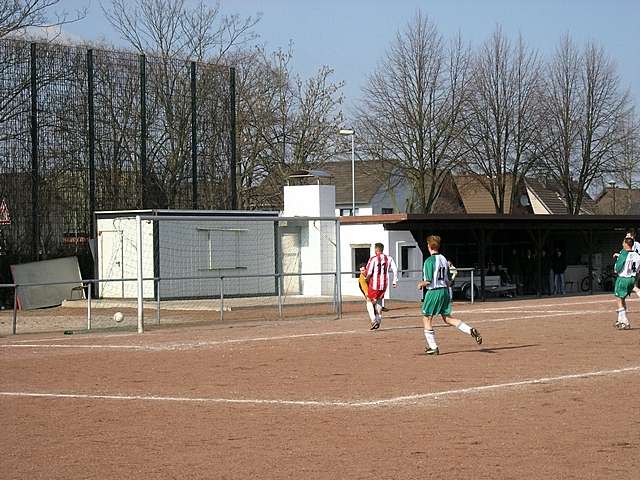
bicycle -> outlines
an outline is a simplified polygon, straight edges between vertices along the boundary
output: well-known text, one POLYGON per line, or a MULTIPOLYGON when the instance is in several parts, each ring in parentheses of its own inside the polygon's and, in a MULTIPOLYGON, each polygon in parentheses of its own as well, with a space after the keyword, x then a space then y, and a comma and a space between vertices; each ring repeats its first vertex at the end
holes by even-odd
POLYGON ((615 273, 613 273, 612 268, 608 268, 607 270, 599 274, 594 271, 591 272, 591 275, 588 275, 583 278, 580 283, 580 288, 582 292, 590 291, 593 283, 594 279, 602 291, 613 291, 613 289, 616 277, 615 273))

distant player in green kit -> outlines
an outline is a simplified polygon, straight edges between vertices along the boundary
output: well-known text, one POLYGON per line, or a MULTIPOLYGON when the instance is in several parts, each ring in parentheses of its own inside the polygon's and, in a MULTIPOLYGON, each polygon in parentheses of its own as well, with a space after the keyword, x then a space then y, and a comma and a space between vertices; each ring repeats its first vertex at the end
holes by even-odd
POLYGON ((616 298, 618 307, 617 311, 618 317, 614 327, 623 330, 630 329, 630 322, 626 315, 626 297, 637 289, 635 286, 637 272, 640 267, 640 255, 634 251, 634 238, 628 237, 623 240, 623 248, 617 256, 615 267, 615 271, 618 275, 615 284, 614 294, 616 298))
POLYGON ((444 322, 457 328, 462 332, 472 336, 478 345, 482 343, 482 338, 478 331, 460 320, 451 317, 451 298, 449 290, 449 265, 447 259, 439 253, 441 238, 437 236, 428 236, 427 244, 430 255, 424 262, 423 271, 423 281, 418 283, 418 289, 428 288, 423 301, 422 308, 425 340, 427 344, 425 350, 428 355, 439 355, 439 350, 432 324, 434 316, 441 315, 444 322))

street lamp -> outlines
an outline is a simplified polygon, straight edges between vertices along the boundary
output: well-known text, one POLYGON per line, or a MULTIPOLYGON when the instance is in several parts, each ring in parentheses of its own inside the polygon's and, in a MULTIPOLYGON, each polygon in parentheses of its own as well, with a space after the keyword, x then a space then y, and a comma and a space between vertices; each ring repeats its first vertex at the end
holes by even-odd
POLYGON ((613 198, 613 215, 616 215, 616 182, 614 181, 609 181, 608 183, 611 188, 612 188, 613 198))
POLYGON ((351 214, 355 216, 355 140, 355 130, 351 129, 341 129, 338 133, 342 136, 351 136, 351 149, 352 171, 352 207, 351 214))

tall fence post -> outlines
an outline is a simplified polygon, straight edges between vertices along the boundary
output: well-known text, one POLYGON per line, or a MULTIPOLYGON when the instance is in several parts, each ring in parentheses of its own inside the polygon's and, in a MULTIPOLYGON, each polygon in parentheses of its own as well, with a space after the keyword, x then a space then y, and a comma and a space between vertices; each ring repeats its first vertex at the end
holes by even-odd
POLYGON ((147 167, 147 131, 146 94, 146 59, 145 55, 140 55, 139 59, 140 91, 140 172, 141 176, 140 180, 141 198, 141 208, 149 208, 147 194, 147 178, 148 174, 147 167))
POLYGON ((32 246, 33 256, 35 260, 39 260, 39 238, 40 234, 38 212, 39 214, 39 167, 38 150, 39 146, 38 127, 37 77, 37 43, 30 43, 30 83, 31 105, 30 127, 31 147, 31 190, 32 212, 32 246))
POLYGON ((238 207, 236 171, 237 167, 236 153, 236 71, 234 67, 229 67, 229 111, 230 133, 230 156, 229 177, 230 189, 229 198, 230 209, 234 210, 238 207))
POLYGON ((192 172, 192 207, 194 210, 198 208, 198 170, 197 161, 198 157, 197 152, 197 87, 196 62, 191 62, 190 68, 191 111, 191 150, 192 172))
POLYGON ((89 234, 93 236, 95 229, 95 218, 94 213, 96 209, 96 181, 95 158, 95 116, 94 93, 94 64, 93 49, 87 50, 87 93, 88 115, 88 132, 89 184, 89 234))

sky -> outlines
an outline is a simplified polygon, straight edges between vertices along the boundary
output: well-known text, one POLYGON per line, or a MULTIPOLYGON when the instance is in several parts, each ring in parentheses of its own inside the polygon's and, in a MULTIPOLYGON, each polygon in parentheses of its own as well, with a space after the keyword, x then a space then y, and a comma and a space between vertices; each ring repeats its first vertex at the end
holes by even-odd
MULTIPOLYGON (((514 39, 520 33, 528 44, 546 56, 551 54, 563 34, 569 33, 579 45, 589 40, 598 41, 616 61, 622 86, 630 89, 636 103, 640 102, 640 69, 639 40, 640 0, 394 0, 221 0, 223 13, 247 16, 263 15, 255 29, 268 49, 286 48, 292 41, 294 50, 293 68, 304 77, 310 75, 325 64, 335 69, 334 81, 345 81, 344 93, 347 115, 360 96, 367 77, 381 60, 398 30, 403 28, 419 8, 433 20, 446 38, 459 34, 473 47, 477 47, 500 25, 505 33, 514 39)), ((84 6, 89 9, 85 20, 63 27, 70 35, 87 40, 104 39, 117 45, 123 42, 103 17, 99 0, 61 0, 61 5, 68 10, 84 6)))

